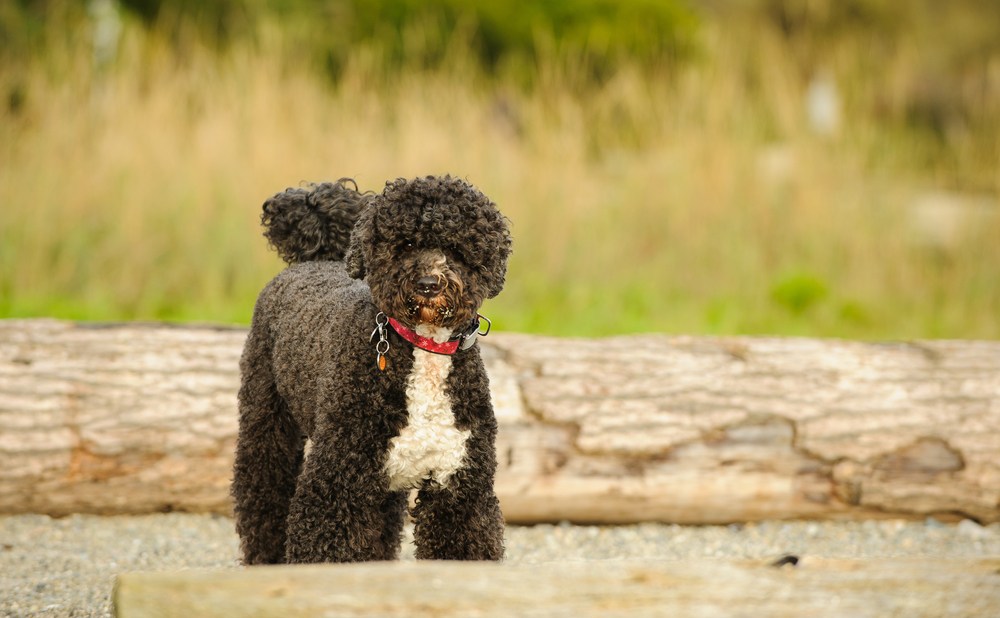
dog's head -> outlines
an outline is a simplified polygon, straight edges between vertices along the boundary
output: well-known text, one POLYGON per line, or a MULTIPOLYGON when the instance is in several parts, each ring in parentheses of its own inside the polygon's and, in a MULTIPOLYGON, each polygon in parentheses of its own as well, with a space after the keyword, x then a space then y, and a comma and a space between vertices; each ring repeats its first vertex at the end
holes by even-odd
POLYGON ((507 220, 487 197, 465 181, 447 176, 390 181, 381 195, 372 196, 355 226, 346 258, 348 271, 352 277, 365 279, 369 285, 375 304, 383 311, 411 328, 424 324, 454 330, 472 323, 483 300, 496 296, 503 287, 511 243, 507 220))

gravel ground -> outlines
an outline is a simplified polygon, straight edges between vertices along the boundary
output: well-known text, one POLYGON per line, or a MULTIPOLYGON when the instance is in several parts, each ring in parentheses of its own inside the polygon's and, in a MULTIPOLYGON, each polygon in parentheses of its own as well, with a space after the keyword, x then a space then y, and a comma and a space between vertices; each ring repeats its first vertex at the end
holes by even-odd
MULTIPOLYGON (((0 517, 0 617, 52 616, 110 616, 110 592, 116 574, 129 571, 195 568, 237 568, 238 543, 230 519, 212 515, 169 514, 131 517, 74 516, 58 519, 37 515, 0 517)), ((768 522, 744 525, 697 527, 647 524, 632 526, 603 527, 562 525, 507 528, 507 562, 512 564, 633 558, 641 559, 742 558, 772 560, 787 553, 809 556, 852 558, 920 556, 929 557, 1000 556, 1000 525, 981 526, 970 520, 948 525, 929 518, 926 522, 880 521, 850 522, 768 522)), ((412 559, 412 543, 405 544, 403 559, 412 559)))

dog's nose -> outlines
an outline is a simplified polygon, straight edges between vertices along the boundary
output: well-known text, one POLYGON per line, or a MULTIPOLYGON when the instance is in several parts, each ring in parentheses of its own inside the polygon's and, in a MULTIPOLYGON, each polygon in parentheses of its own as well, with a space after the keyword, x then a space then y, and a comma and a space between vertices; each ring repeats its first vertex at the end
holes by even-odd
POLYGON ((421 294, 429 297, 438 295, 441 291, 441 287, 440 278, 436 276, 424 276, 417 280, 416 285, 417 291, 421 294))

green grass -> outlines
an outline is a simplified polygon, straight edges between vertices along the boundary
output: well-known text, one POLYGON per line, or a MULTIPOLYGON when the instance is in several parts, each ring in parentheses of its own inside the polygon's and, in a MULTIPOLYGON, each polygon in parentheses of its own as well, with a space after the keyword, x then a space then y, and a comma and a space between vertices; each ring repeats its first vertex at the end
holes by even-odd
MULTIPOLYGON (((877 339, 931 337, 996 338, 1000 335, 1000 226, 995 218, 964 231, 956 244, 933 249, 914 228, 913 200, 928 189, 951 186, 957 165, 994 195, 1000 184, 996 164, 974 147, 927 161, 934 144, 870 114, 868 77, 845 51, 838 65, 848 88, 843 132, 828 140, 810 134, 801 115, 803 79, 781 40, 763 32, 748 53, 745 39, 707 30, 701 58, 683 70, 643 69, 624 64, 605 83, 580 86, 567 59, 539 60, 537 83, 528 90, 470 67, 458 52, 443 68, 386 74, 378 69, 377 54, 360 47, 335 86, 280 50, 295 47, 279 37, 252 45, 235 44, 222 54, 192 46, 181 59, 155 36, 129 24, 120 61, 106 73, 94 75, 83 47, 70 45, 24 64, 0 66, 0 89, 24 93, 19 110, 3 107, 0 124, 0 317, 50 316, 84 320, 154 320, 247 323, 258 291, 282 267, 259 233, 259 204, 275 191, 304 182, 353 176, 363 188, 379 190, 386 179, 447 172, 467 178, 493 198, 512 221, 515 244, 506 290, 483 309, 500 329, 584 336, 639 332, 702 333, 764 333, 877 339)), ((903 61, 885 71, 909 71, 903 61)))

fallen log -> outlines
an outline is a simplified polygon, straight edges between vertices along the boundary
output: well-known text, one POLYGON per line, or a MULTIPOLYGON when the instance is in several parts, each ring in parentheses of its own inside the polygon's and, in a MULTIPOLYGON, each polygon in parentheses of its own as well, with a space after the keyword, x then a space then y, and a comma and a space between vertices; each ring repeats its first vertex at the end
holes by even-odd
POLYGON ((600 340, 558 339, 508 335, 493 342, 506 365, 515 371, 524 404, 506 421, 507 473, 498 478, 507 510, 528 521, 562 519, 597 522, 660 520, 682 523, 708 523, 783 518, 901 516, 956 512, 988 523, 1000 519, 1000 342, 932 341, 887 344, 786 338, 624 337, 600 340))
POLYGON ((217 617, 245 616, 270 617, 301 616, 564 616, 578 618, 593 616, 835 616, 839 617, 890 616, 1000 616, 1000 558, 988 559, 900 560, 802 560, 796 568, 728 561, 642 562, 602 561, 521 566, 506 566, 483 563, 373 563, 350 565, 259 567, 242 570, 120 574, 112 598, 118 618, 217 617))
MULTIPOLYGON (((716 523, 765 519, 966 516, 985 522, 1000 521, 1000 341, 932 341, 886 344, 788 338, 635 336, 585 340, 496 333, 481 341, 499 419, 497 492, 510 523, 549 521, 716 523)), ((137 513, 172 510, 230 512, 228 490, 237 420, 235 398, 244 329, 140 324, 95 325, 49 320, 0 320, 0 513, 137 513)))
POLYGON ((61 515, 72 513, 138 513, 177 510, 226 512, 229 508, 228 489, 237 422, 235 396, 238 380, 238 360, 246 333, 243 329, 184 327, 135 324, 79 324, 50 320, 0 320, 0 513, 34 512, 61 515))

